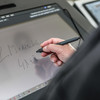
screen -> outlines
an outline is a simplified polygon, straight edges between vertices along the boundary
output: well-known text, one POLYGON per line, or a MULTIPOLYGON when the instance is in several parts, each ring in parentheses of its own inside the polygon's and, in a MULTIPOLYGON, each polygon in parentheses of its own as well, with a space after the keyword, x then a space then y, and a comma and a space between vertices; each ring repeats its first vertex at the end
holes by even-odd
POLYGON ((99 23, 100 23, 100 1, 98 1, 94 2, 85 4, 86 7, 89 12, 95 20, 99 23))
MULTIPOLYGON (((13 100, 10 98, 14 98, 14 100, 21 98, 28 94, 41 88, 47 84, 44 83, 48 82, 48 80, 52 79, 61 68, 56 67, 50 60, 49 57, 43 58, 42 59, 41 55, 36 53, 36 51, 40 48, 40 44, 44 41, 52 37, 57 38, 67 39, 79 36, 78 35, 58 14, 53 14, 51 15, 35 19, 22 23, 7 27, 0 29, 0 100, 13 100)), ((78 40, 77 42, 73 43, 73 44, 76 48, 78 44, 78 40)))

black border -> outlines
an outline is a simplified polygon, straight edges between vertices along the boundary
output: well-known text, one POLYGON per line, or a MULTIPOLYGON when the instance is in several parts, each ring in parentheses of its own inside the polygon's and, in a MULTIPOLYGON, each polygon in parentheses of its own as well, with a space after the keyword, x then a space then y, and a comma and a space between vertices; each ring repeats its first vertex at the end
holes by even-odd
POLYGON ((86 5, 89 4, 97 2, 100 2, 100 1, 91 1, 93 2, 88 2, 83 4, 83 6, 92 17, 96 22, 99 26, 100 23, 92 13, 87 7, 86 5))

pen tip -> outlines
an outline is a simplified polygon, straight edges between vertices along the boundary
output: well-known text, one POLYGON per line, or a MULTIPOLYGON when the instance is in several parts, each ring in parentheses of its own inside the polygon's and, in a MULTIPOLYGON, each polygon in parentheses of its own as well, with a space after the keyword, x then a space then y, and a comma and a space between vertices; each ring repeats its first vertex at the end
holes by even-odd
POLYGON ((42 47, 41 49, 37 50, 36 53, 42 53, 43 51, 42 47))
POLYGON ((39 53, 39 50, 37 50, 36 53, 39 53))

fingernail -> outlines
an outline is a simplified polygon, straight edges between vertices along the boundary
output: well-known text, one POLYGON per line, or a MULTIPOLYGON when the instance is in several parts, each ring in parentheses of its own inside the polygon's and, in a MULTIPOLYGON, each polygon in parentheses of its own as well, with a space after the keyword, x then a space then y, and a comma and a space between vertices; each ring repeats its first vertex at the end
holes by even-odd
POLYGON ((43 49, 44 51, 47 50, 47 46, 46 45, 43 49))
POLYGON ((40 44, 41 48, 43 45, 44 44, 40 44))
POLYGON ((55 62, 54 59, 51 59, 52 62, 55 62))
POLYGON ((59 66, 55 63, 53 64, 57 67, 59 66))
POLYGON ((61 65, 61 61, 59 61, 56 63, 60 66, 61 65))

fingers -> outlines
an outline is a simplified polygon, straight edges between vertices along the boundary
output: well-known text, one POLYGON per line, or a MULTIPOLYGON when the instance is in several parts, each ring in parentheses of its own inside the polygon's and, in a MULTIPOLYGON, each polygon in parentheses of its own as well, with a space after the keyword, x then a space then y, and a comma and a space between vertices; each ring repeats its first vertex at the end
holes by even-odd
MULTIPOLYGON (((45 57, 53 53, 54 55, 54 53, 57 54, 58 52, 61 53, 60 47, 61 49, 61 47, 57 45, 51 44, 49 45, 44 47, 43 50, 44 52, 41 53, 41 56, 44 57, 45 57)), ((52 57, 53 59, 53 54, 52 57)), ((55 57, 54 56, 54 58, 55 58, 55 57)))
POLYGON ((55 44, 65 40, 57 38, 56 38, 52 38, 48 40, 43 42, 41 45, 41 47, 42 47, 46 46, 50 44, 55 44))
POLYGON ((45 57, 51 54, 51 53, 42 52, 41 55, 43 57, 45 57))
MULTIPOLYGON (((55 53, 53 53, 50 58, 50 59, 54 64, 56 66, 60 66, 64 63, 60 60, 59 59, 55 53)), ((40 56, 46 57, 44 56, 50 55, 44 52, 40 54, 42 55, 40 56)))
POLYGON ((63 62, 59 60, 59 62, 58 60, 55 64, 54 62, 55 66, 60 66, 64 63, 63 62))
POLYGON ((59 59, 56 55, 57 54, 52 54, 50 58, 51 60, 55 65, 56 66, 60 66, 64 63, 60 60, 59 59))
POLYGON ((42 43, 41 46, 42 47, 44 52, 41 53, 41 56, 44 57, 45 57, 51 54, 51 57, 50 58, 53 63, 57 66, 61 66, 65 60, 66 61, 75 51, 75 49, 69 44, 63 46, 61 45, 57 45, 55 44, 63 41, 65 40, 57 38, 56 38, 52 38, 42 43))
POLYGON ((53 53, 51 52, 58 54, 62 52, 62 46, 61 45, 49 44, 49 45, 44 47, 43 50, 44 52, 49 53, 53 53))
POLYGON ((58 58, 56 55, 57 54, 52 54, 50 58, 52 62, 56 63, 59 59, 58 58))

